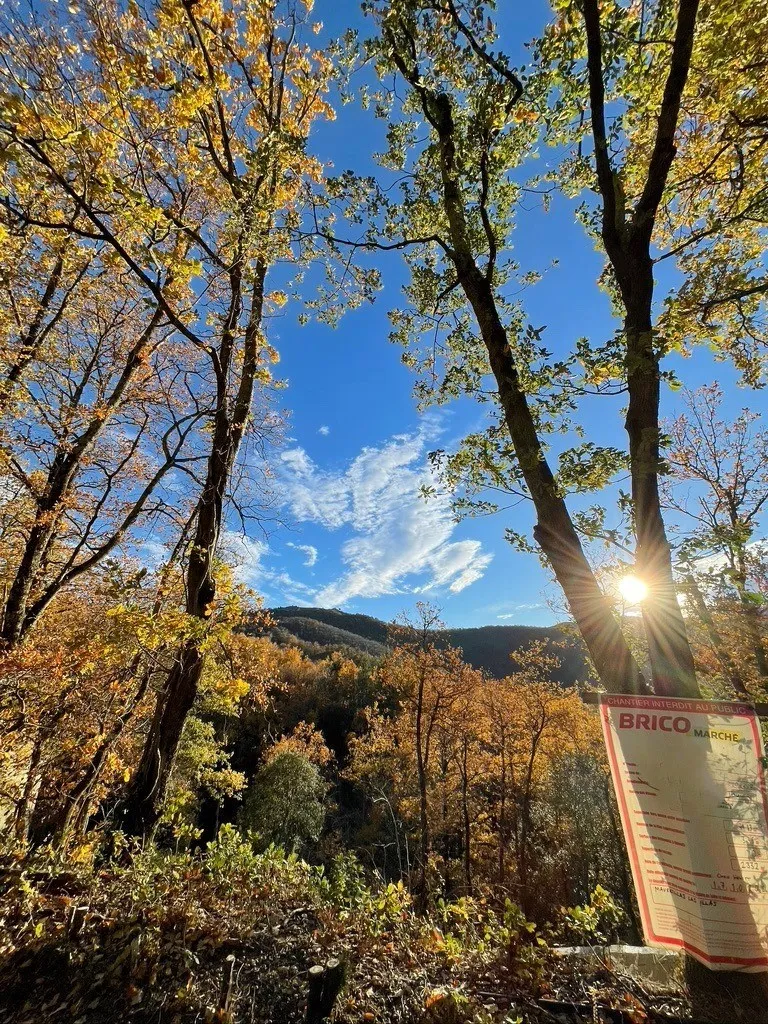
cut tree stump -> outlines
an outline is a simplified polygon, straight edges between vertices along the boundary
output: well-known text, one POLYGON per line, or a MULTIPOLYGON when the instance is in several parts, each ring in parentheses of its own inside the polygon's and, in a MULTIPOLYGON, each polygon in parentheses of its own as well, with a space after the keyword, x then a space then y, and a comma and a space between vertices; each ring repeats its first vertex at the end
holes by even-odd
POLYGON ((337 958, 329 961, 324 965, 315 965, 310 968, 308 974, 309 986, 306 1016, 306 1024, 320 1024, 329 1018, 344 981, 345 971, 344 966, 337 958))

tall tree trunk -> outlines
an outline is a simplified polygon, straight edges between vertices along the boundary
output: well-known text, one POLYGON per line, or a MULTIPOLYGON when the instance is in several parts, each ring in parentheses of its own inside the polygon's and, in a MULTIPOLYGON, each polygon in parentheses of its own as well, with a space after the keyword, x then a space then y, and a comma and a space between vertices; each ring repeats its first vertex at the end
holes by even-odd
POLYGON ((38 769, 40 764, 44 743, 46 738, 42 731, 38 730, 31 750, 24 787, 19 801, 16 808, 14 824, 14 837, 19 846, 25 849, 29 841, 30 827, 37 797, 42 779, 38 769))
POLYGON ((700 696, 692 653, 673 577, 671 551, 662 516, 658 484, 660 464, 660 370, 651 327, 652 268, 649 256, 646 264, 636 272, 633 287, 640 290, 640 311, 628 315, 625 325, 627 344, 627 375, 629 394, 626 428, 628 434, 636 542, 636 564, 639 575, 649 587, 649 597, 641 606, 655 693, 671 696, 693 697, 700 696))
POLYGON ((622 632, 585 556, 582 545, 544 453, 527 399, 521 385, 504 328, 497 311, 491 286, 467 253, 461 279, 479 325, 498 387, 499 397, 515 452, 537 513, 534 536, 554 571, 600 678, 610 692, 641 692, 645 687, 637 665, 622 632))
MULTIPOLYGON (((186 612, 203 623, 210 618, 216 593, 214 568, 224 516, 224 503, 232 472, 249 417, 259 362, 260 336, 267 265, 262 259, 255 264, 251 295, 251 307, 245 331, 239 381, 234 399, 230 397, 228 376, 235 356, 235 337, 243 300, 242 266, 237 262, 229 271, 231 299, 228 314, 223 323, 218 353, 214 362, 217 384, 216 409, 206 478, 196 509, 196 528, 189 555, 186 577, 186 612)), ((115 814, 115 822, 128 834, 144 838, 151 836, 159 820, 186 719, 193 706, 204 667, 204 652, 199 639, 192 639, 183 644, 177 655, 164 690, 158 697, 155 713, 137 769, 115 814)))
POLYGON ((2 632, 0 640, 5 648, 9 649, 20 643, 26 633, 25 624, 27 609, 35 580, 48 542, 55 528, 49 517, 53 515, 52 511, 42 508, 38 511, 37 522, 32 526, 25 545, 22 557, 8 592, 4 610, 2 632))
POLYGON ((463 831, 463 858, 465 883, 467 894, 472 895, 473 890, 471 852, 471 824, 469 811, 468 794, 468 743, 465 736, 462 746, 462 769, 461 784, 463 831))
POLYGON ((669 67, 646 177, 630 215, 628 211, 621 176, 613 167, 606 125, 601 16, 598 0, 583 0, 582 9, 586 34, 590 113, 597 183, 602 205, 601 236, 620 291, 624 308, 625 367, 629 397, 626 425, 629 441, 637 567, 650 587, 649 599, 643 603, 643 616, 654 688, 660 694, 694 697, 699 694, 691 651, 674 585, 670 548, 664 527, 659 498, 660 441, 659 418, 660 388, 659 352, 655 344, 652 316, 654 282, 651 247, 657 212, 662 200, 675 153, 674 142, 682 98, 689 72, 699 0, 680 0, 669 67))
MULTIPOLYGON (((116 807, 115 824, 129 835, 146 838, 152 835, 161 815, 166 792, 186 719, 193 706, 204 667, 204 654, 199 640, 195 638, 185 642, 177 653, 165 686, 158 696, 154 715, 138 766, 122 800, 116 807)), ((229 475, 230 458, 214 443, 206 484, 198 504, 197 525, 187 568, 187 613, 204 622, 209 618, 216 591, 213 567, 223 515, 223 494, 229 475)))
MULTIPOLYGON (((638 568, 649 584, 650 594, 642 609, 655 691, 669 696, 700 697, 691 650, 674 586, 671 553, 661 513, 658 489, 660 461, 659 415, 660 383, 659 353, 654 343, 652 315, 654 282, 651 249, 656 216, 664 195, 675 154, 675 139, 681 103, 689 73, 699 0, 679 0, 669 66, 645 180, 630 217, 627 213, 620 174, 613 168, 606 128, 602 35, 599 0, 581 0, 586 34, 591 119, 597 180, 602 202, 602 238, 619 286, 625 310, 626 371, 629 394, 627 418, 638 568)), ((710 971, 688 955, 684 961, 695 1015, 722 1024, 729 1024, 738 1017, 753 1024, 768 1021, 765 975, 710 971)))
POLYGON ((416 909, 418 913, 424 914, 427 908, 429 895, 428 864, 431 847, 431 841, 428 812, 427 769, 424 748, 424 731, 423 726, 424 708, 425 670, 423 666, 420 671, 417 693, 415 732, 417 759, 417 774, 419 794, 420 842, 420 862, 416 888, 416 909))
POLYGON ((132 778, 125 800, 115 809, 115 826, 129 835, 147 839, 152 835, 160 817, 168 784, 186 719, 193 706, 204 664, 204 658, 198 642, 189 641, 182 647, 173 665, 163 692, 157 702, 154 715, 137 770, 132 778))
POLYGON ((742 675, 730 655, 704 597, 695 579, 691 575, 686 578, 686 592, 690 597, 697 614, 706 632, 715 654, 725 675, 740 698, 750 700, 751 696, 745 685, 742 675))
POLYGON ((423 113, 438 137, 442 201, 449 228, 450 248, 445 251, 455 267, 457 279, 473 311, 498 388, 498 396, 519 466, 536 509, 537 519, 534 536, 553 569, 599 675, 609 692, 640 691, 646 688, 628 644, 589 565, 576 530, 549 465, 496 302, 492 261, 483 272, 474 254, 457 164, 455 133, 451 96, 427 89, 417 67, 410 63, 410 51, 400 49, 396 35, 389 33, 393 61, 419 97, 423 113))

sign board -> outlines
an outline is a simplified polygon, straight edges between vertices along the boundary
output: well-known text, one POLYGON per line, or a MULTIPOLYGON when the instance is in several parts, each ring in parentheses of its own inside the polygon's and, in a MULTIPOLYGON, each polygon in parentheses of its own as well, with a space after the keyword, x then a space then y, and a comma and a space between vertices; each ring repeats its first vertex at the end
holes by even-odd
POLYGON ((603 694, 600 700, 601 721, 646 938, 649 945, 684 950, 714 970, 768 971, 768 814, 761 733, 754 708, 740 703, 603 694))

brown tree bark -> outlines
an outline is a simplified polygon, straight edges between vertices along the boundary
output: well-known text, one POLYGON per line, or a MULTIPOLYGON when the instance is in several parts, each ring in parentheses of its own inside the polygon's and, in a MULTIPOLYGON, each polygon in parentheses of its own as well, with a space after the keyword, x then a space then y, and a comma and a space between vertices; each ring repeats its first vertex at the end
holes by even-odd
MULTIPOLYGON (((38 499, 34 522, 26 539, 21 559, 11 582, 4 608, 0 644, 10 648, 20 643, 28 634, 46 605, 72 577, 68 574, 41 587, 46 558, 59 533, 65 502, 87 454, 107 427, 111 416, 119 408, 132 381, 141 366, 162 318, 161 310, 156 310, 128 354, 121 373, 110 394, 76 437, 64 437, 50 465, 44 487, 38 499), (47 593, 45 602, 32 600, 40 595, 41 588, 47 593)), ((67 415, 74 414, 80 406, 87 382, 85 378, 74 386, 72 406, 65 410, 67 415)), ((88 558, 89 567, 105 557, 112 548, 105 542, 98 559, 88 558)))
MULTIPOLYGON (((85 831, 88 823, 91 799, 109 755, 115 747, 126 728, 131 724, 146 695, 153 677, 153 664, 143 663, 142 654, 137 654, 126 672, 130 679, 139 674, 139 683, 130 699, 104 736, 78 782, 66 795, 66 805, 56 832, 56 841, 64 849, 72 837, 85 831)), ((171 573, 187 543, 194 520, 194 512, 185 525, 160 575, 156 594, 152 609, 153 616, 157 616, 163 607, 166 586, 171 573)))
POLYGON ((124 800, 115 810, 115 825, 129 835, 141 838, 152 836, 160 816, 174 761, 187 717, 193 706, 204 664, 204 658, 198 643, 188 642, 178 653, 163 692, 159 695, 138 768, 134 774, 124 800))
POLYGON ((680 0, 670 65, 659 115, 655 140, 644 185, 632 213, 628 215, 619 175, 611 165, 605 119, 605 93, 600 16, 598 0, 584 0, 582 11, 586 33, 590 110, 597 181, 602 207, 602 240, 619 288, 624 307, 625 363, 629 398, 626 425, 629 442, 637 569, 649 587, 649 598, 643 604, 642 611, 655 692, 668 695, 699 696, 693 658, 673 580, 671 552, 662 517, 658 483, 660 464, 660 355, 654 339, 652 313, 654 283, 651 246, 655 222, 675 153, 674 140, 682 97, 689 71, 699 0, 680 0))
MULTIPOLYGON (((235 353, 235 331, 243 297, 242 269, 238 264, 230 270, 230 308, 222 330, 218 356, 217 391, 213 435, 205 483, 196 508, 196 528, 188 559, 186 578, 186 613, 204 623, 210 618, 216 593, 214 567, 224 515, 224 503, 232 472, 249 417, 258 366, 259 341, 267 266, 262 260, 256 266, 251 292, 251 308, 245 333, 243 361, 234 401, 230 400, 228 378, 235 353)), ((193 706, 204 666, 204 656, 200 640, 194 639, 185 643, 178 652, 164 689, 158 696, 155 712, 137 769, 121 801, 115 809, 115 824, 129 835, 145 838, 151 836, 160 818, 168 784, 186 720, 193 706)))
POLYGON ((410 65, 398 46, 398 39, 390 33, 394 62, 420 99, 423 113, 437 134, 439 145, 442 203, 448 221, 450 244, 444 247, 456 270, 458 280, 473 310, 498 388, 498 396, 518 462, 535 507, 538 520, 533 535, 553 569, 601 680, 611 692, 644 690, 644 682, 633 655, 586 558, 580 540, 546 457, 495 300, 492 280, 493 266, 482 272, 473 252, 458 177, 452 100, 447 94, 432 92, 423 85, 418 69, 410 65))
POLYGON ((465 735, 462 744, 461 779, 462 819, 463 825, 463 860, 465 885, 467 893, 471 896, 473 891, 471 845, 471 824, 468 795, 468 740, 465 735))
MULTIPOLYGON (((660 506, 658 481, 660 464, 660 355, 654 339, 652 313, 654 281, 651 248, 655 221, 675 155, 675 136, 692 54, 699 0, 679 0, 669 67, 657 123, 656 134, 644 184, 630 217, 626 212, 620 179, 611 162, 605 123, 605 92, 599 0, 583 0, 582 12, 586 29, 591 121, 597 179, 602 205, 602 238, 625 308, 626 369, 629 398, 626 426, 629 442, 638 572, 649 585, 649 597, 643 604, 643 618, 655 691, 668 696, 700 697, 693 657, 674 586, 671 555, 660 506)), ((738 1016, 753 1023, 768 1021, 766 976, 733 972, 713 972, 687 956, 686 971, 695 1013, 709 1020, 729 1024, 738 1016)))

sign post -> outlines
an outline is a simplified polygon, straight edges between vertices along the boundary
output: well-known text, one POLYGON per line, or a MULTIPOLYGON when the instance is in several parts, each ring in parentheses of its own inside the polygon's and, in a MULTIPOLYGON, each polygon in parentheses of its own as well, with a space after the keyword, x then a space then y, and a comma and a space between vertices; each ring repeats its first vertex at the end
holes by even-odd
POLYGON ((684 951, 714 970, 768 971, 768 812, 762 739, 755 709, 742 703, 601 694, 600 702, 601 720, 647 944, 684 951))

